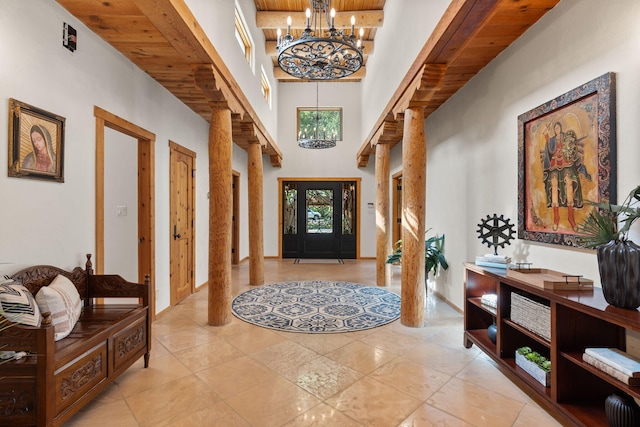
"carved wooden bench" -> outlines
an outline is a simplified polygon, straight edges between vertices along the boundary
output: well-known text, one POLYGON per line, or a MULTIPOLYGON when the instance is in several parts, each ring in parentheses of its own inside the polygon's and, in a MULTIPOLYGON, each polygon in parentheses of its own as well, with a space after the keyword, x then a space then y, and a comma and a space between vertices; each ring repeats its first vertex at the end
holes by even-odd
POLYGON ((143 284, 131 283, 116 275, 95 275, 92 270, 91 255, 87 255, 85 270, 77 266, 71 273, 52 266, 35 266, 22 270, 10 277, 22 283, 35 296, 42 286, 48 285, 57 275, 64 275, 75 285, 83 302, 82 314, 69 336, 54 342, 54 330, 45 314, 41 328, 15 324, 11 327, 0 331, 0 350, 26 351, 27 357, 0 364, 0 425, 21 426, 25 425, 58 426, 71 417, 137 360, 144 355, 144 366, 148 368, 151 345, 150 285, 148 275, 143 284), (95 298, 138 298, 139 304, 95 304, 95 298))

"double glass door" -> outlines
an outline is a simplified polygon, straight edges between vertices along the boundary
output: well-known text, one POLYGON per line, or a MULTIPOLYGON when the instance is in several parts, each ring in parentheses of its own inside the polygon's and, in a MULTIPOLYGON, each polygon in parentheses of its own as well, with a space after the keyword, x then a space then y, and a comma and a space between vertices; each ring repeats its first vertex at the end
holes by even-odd
POLYGON ((331 181, 285 181, 283 185, 283 258, 356 258, 355 211, 355 182, 331 181))

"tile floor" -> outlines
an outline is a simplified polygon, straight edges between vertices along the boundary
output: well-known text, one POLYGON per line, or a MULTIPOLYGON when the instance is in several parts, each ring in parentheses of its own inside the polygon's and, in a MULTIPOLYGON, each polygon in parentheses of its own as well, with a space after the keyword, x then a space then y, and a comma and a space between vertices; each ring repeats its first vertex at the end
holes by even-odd
MULTIPOLYGON (((203 289, 161 314, 153 324, 153 346, 150 367, 145 370, 140 360, 65 425, 72 426, 276 426, 530 426, 543 427, 560 425, 499 371, 493 362, 475 347, 466 350, 462 344, 463 316, 431 294, 427 300, 427 326, 423 328, 406 328, 397 321, 376 329, 342 334, 304 334, 277 332, 252 325, 234 318, 224 327, 207 326, 207 290, 203 289)), ((267 259, 265 263, 265 283, 312 279, 340 280, 371 285, 375 284, 375 264, 373 260, 346 260, 344 265, 293 264, 293 260, 267 259)), ((233 268, 233 295, 248 289, 248 266, 247 262, 233 268)), ((394 270, 390 291, 399 292, 399 270, 394 270)))

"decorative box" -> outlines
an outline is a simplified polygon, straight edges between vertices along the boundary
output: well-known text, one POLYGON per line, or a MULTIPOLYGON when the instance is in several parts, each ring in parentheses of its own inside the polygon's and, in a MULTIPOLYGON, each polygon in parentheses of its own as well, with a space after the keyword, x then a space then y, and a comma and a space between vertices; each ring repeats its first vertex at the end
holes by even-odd
POLYGON ((520 354, 516 351, 515 356, 516 365, 523 369, 537 381, 546 387, 550 387, 550 373, 546 372, 540 368, 537 364, 529 360, 524 356, 520 354))
POLYGON ((521 326, 531 331, 549 341, 551 340, 550 311, 550 307, 519 294, 515 292, 511 292, 511 320, 521 326))

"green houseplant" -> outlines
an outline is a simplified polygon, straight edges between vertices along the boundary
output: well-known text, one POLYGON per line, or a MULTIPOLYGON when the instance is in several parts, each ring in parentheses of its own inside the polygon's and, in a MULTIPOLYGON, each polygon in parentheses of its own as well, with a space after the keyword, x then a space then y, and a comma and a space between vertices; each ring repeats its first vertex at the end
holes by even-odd
POLYGON ((579 229, 582 234, 582 240, 586 247, 595 248, 597 253, 598 265, 604 297, 609 304, 618 307, 636 310, 640 305, 640 247, 627 238, 632 224, 640 217, 640 208, 631 205, 640 201, 640 186, 636 186, 628 195, 621 205, 606 203, 590 203, 598 209, 593 209, 579 229))
MULTIPOLYGON (((436 275, 440 266, 445 270, 448 269, 448 264, 444 255, 444 246, 445 236, 436 236, 438 235, 425 239, 425 276, 431 271, 436 275)), ((391 264, 400 263, 402 255, 402 240, 398 240, 394 246, 394 250, 392 254, 388 256, 386 263, 391 264)))

